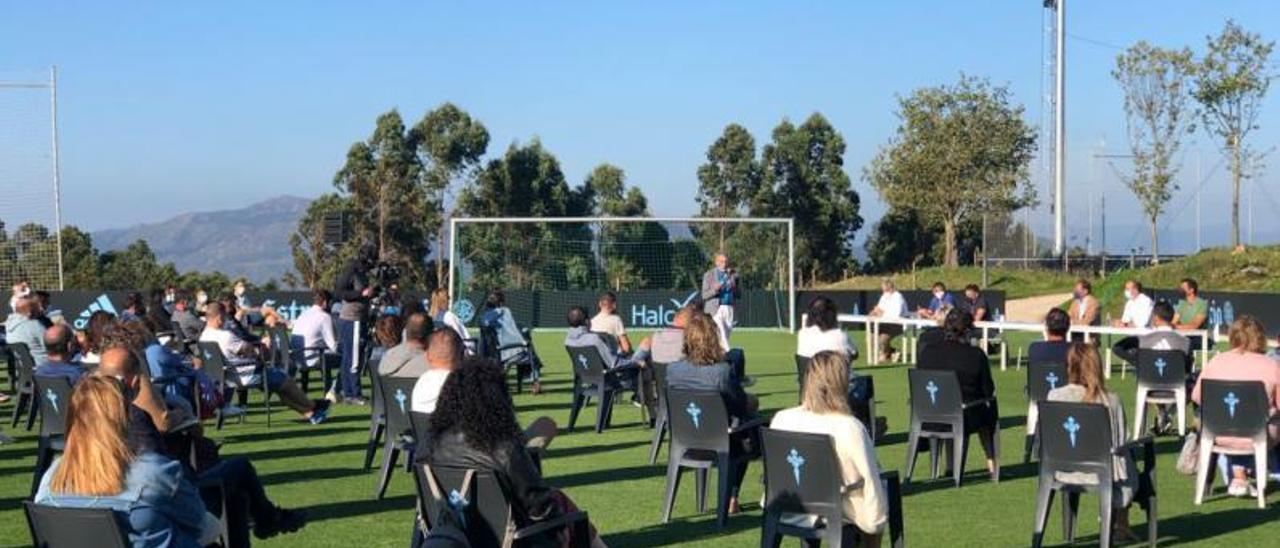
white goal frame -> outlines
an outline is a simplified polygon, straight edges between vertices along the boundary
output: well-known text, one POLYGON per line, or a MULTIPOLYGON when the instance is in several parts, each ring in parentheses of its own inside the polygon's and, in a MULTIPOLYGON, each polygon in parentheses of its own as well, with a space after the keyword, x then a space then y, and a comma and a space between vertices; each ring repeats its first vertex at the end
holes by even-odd
POLYGON ((455 289, 457 261, 457 232, 459 224, 496 224, 543 223, 573 223, 588 224, 601 222, 616 223, 639 223, 658 222, 681 223, 770 224, 786 225, 787 235, 788 305, 787 327, 791 332, 795 332, 796 300, 794 225, 794 218, 739 217, 626 217, 603 216, 599 217, 452 217, 449 221, 449 281, 448 286, 450 303, 456 299, 455 289))

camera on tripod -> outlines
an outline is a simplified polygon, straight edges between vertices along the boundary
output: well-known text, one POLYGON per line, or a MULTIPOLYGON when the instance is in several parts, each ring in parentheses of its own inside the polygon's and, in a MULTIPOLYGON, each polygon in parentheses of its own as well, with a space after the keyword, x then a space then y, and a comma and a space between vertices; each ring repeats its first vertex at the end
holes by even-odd
POLYGON ((385 261, 379 261, 367 270, 366 277, 372 283, 373 293, 370 298, 370 303, 375 310, 389 304, 398 306, 398 302, 390 302, 398 300, 398 295, 389 294, 389 288, 398 281, 401 276, 401 271, 398 267, 385 261))

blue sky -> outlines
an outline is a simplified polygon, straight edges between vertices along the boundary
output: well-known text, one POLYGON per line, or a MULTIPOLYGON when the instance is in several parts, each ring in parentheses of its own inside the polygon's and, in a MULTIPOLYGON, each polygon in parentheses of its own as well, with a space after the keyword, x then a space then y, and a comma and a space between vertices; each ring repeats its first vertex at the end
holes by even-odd
MULTIPOLYGON (((696 170, 708 146, 728 122, 743 123, 762 143, 779 120, 821 111, 847 139, 846 167, 862 195, 868 228, 884 210, 861 176, 862 167, 895 128, 895 94, 955 80, 961 71, 1009 84, 1032 124, 1040 123, 1041 1, 988 0, 963 2, 467 2, 236 2, 198 3, 6 2, 0 10, 0 74, 59 65, 65 221, 94 229, 158 220, 182 211, 237 207, 279 194, 314 196, 327 191, 348 146, 369 133, 376 115, 395 106, 411 122, 442 101, 454 101, 484 122, 492 134, 491 155, 513 142, 537 137, 560 158, 568 179, 576 183, 598 162, 616 163, 646 192, 657 215, 693 214, 696 170)), ((1068 7, 1068 180, 1074 189, 1069 214, 1078 239, 1086 231, 1088 196, 1108 195, 1109 248, 1146 243, 1133 227, 1136 209, 1117 180, 1089 158, 1104 135, 1111 153, 1126 147, 1120 93, 1109 74, 1117 48, 1144 38, 1160 45, 1198 47, 1230 17, 1272 39, 1280 38, 1280 3, 1269 1, 1134 1, 1070 0, 1068 7)), ((1225 241, 1226 181, 1217 176, 1204 196, 1207 245, 1225 241)), ((1280 102, 1269 96, 1254 142, 1266 149, 1280 141, 1280 102)), ((1268 185, 1264 178, 1256 224, 1259 241, 1280 236, 1268 185)), ((1216 146, 1197 133, 1206 174, 1219 158, 1216 146)), ((1186 189, 1170 204, 1180 220, 1194 222, 1186 189)), ((1187 233, 1169 232, 1165 245, 1187 243, 1187 233)))

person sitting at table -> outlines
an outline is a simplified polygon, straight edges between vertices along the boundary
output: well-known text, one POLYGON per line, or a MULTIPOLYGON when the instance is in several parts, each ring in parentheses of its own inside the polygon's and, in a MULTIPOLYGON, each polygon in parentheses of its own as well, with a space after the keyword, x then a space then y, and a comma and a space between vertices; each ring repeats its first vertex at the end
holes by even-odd
POLYGON ((810 301, 807 314, 805 327, 798 331, 796 355, 809 358, 823 351, 837 351, 851 361, 857 358, 858 352, 845 331, 839 327, 836 306, 830 298, 819 296, 810 301))
MULTIPOLYGON (((1151 298, 1142 292, 1143 287, 1140 281, 1130 279, 1125 282, 1124 290, 1125 302, 1122 318, 1112 321, 1112 327, 1145 328, 1150 325, 1154 303, 1151 298)), ((1139 344, 1138 336, 1125 336, 1113 345, 1113 351, 1122 358, 1128 355, 1135 355, 1139 344)), ((1136 360, 1125 359, 1132 363, 1136 360)))
MULTIPOLYGON (((1094 326, 1099 325, 1100 311, 1099 301, 1092 294, 1092 285, 1088 280, 1080 279, 1076 282, 1068 312, 1072 325, 1085 326, 1094 326)), ((1084 340, 1084 334, 1077 334, 1071 338, 1077 340, 1084 340)))
MULTIPOLYGON (((1207 301, 1199 296, 1198 282, 1191 278, 1185 278, 1180 283, 1180 289, 1185 297, 1176 303, 1173 325, 1176 330, 1182 331, 1207 329, 1209 305, 1207 301)), ((1192 349, 1202 349, 1206 348, 1213 349, 1215 342, 1211 335, 1206 342, 1200 334, 1187 335, 1192 349)))
POLYGON ((840 466, 840 482, 845 485, 860 483, 859 487, 843 491, 842 506, 844 520, 855 525, 862 534, 862 546, 878 547, 885 528, 888 510, 886 492, 879 479, 881 471, 868 430, 852 413, 848 405, 849 363, 841 352, 835 351, 823 351, 814 356, 804 382, 801 405, 778 412, 772 419, 770 427, 775 430, 829 435, 840 466))
MULTIPOLYGON (((877 304, 868 315, 874 318, 895 319, 904 317, 907 312, 907 305, 905 299, 901 293, 897 291, 894 282, 888 278, 884 278, 881 283, 882 294, 879 299, 877 304)), ((891 362, 896 354, 895 350, 891 345, 892 337, 902 334, 903 330, 901 325, 890 323, 882 323, 877 328, 878 332, 879 362, 891 362)))
POLYGON ((931 289, 931 295, 927 306, 918 310, 918 315, 922 318, 931 319, 936 317, 940 319, 944 309, 950 309, 955 307, 956 303, 954 298, 951 294, 947 292, 945 285, 940 281, 934 283, 931 289))
POLYGON ((964 296, 956 305, 956 307, 967 312, 973 317, 975 322, 988 321, 988 317, 987 313, 989 306, 986 298, 982 293, 978 285, 970 283, 966 286, 964 292, 964 296))
POLYGON ((1067 313, 1056 307, 1050 309, 1044 320, 1045 327, 1044 340, 1031 343, 1028 349, 1028 361, 1032 363, 1056 363, 1065 365, 1069 343, 1066 339, 1070 328, 1070 319, 1067 313))
MULTIPOLYGON (((973 326, 972 316, 963 311, 954 310, 946 316, 944 327, 945 340, 927 346, 921 350, 917 367, 922 370, 955 371, 964 401, 969 402, 994 397, 995 389, 987 354, 969 343, 969 333, 973 326)), ((977 405, 964 410, 965 430, 977 433, 987 458, 987 470, 993 474, 996 468, 994 439, 997 432, 998 413, 995 401, 987 405, 977 405)))

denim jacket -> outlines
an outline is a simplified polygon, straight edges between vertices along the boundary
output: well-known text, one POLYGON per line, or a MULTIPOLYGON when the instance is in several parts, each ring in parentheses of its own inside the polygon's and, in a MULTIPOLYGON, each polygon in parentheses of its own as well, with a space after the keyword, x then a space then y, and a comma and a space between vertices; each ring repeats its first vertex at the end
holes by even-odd
POLYGON ((207 513, 197 488, 184 479, 181 464, 154 453, 146 452, 135 457, 127 474, 124 492, 113 496, 88 496, 53 493, 50 488, 50 481, 61 463, 61 458, 57 459, 44 475, 34 501, 38 504, 63 507, 112 509, 126 527, 131 544, 135 548, 198 548, 200 539, 209 537, 207 528, 217 523, 206 520, 207 513))

